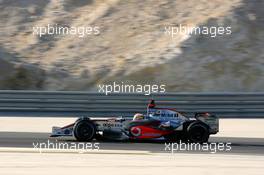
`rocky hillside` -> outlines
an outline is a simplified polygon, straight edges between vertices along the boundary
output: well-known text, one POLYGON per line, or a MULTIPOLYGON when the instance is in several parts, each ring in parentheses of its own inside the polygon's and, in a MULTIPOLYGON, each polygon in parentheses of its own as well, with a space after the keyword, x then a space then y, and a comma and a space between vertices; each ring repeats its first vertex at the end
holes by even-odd
POLYGON ((264 41, 264 1, 252 0, 216 0, 212 1, 198 0, 159 0, 151 0, 145 1, 133 0, 18 0, 0 0, 0 89, 30 89, 53 90, 95 90, 98 84, 110 82, 127 82, 131 84, 141 83, 145 84, 162 83, 166 85, 166 91, 263 91, 264 85, 264 51, 263 47, 264 41), (40 37, 33 34, 33 27, 46 25, 89 26, 98 26, 100 30, 100 35, 91 35, 83 38, 71 35, 47 35, 40 37), (206 35, 191 35, 179 33, 173 37, 165 35, 164 27, 170 25, 176 26, 181 24, 188 26, 232 26, 232 34, 212 38, 206 35))

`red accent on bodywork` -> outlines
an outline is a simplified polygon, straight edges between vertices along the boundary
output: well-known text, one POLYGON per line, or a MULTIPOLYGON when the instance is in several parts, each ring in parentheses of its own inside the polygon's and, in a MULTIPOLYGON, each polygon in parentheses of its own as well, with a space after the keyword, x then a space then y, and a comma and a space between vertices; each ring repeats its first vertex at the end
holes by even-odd
POLYGON ((137 129, 138 127, 141 131, 140 135, 139 136, 135 136, 132 138, 145 139, 158 138, 171 133, 173 132, 172 130, 168 131, 161 130, 153 128, 146 126, 136 126, 137 129))
POLYGON ((130 130, 132 135, 135 136, 140 136, 141 134, 141 129, 138 127, 132 127, 131 130, 130 130))

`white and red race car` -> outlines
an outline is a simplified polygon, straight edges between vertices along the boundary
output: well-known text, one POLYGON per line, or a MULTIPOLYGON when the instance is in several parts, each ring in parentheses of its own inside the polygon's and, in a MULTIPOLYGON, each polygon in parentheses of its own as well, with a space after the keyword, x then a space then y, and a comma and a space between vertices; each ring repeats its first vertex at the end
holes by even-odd
POLYGON ((170 141, 174 141, 183 140, 181 141, 200 143, 207 142, 211 134, 216 134, 219 130, 219 119, 215 116, 208 113, 196 113, 193 118, 189 118, 176 111, 175 109, 161 108, 157 108, 153 99, 148 106, 147 110, 147 114, 140 120, 136 120, 126 119, 121 117, 111 118, 96 118, 82 117, 76 120, 76 122, 66 126, 62 127, 53 127, 51 137, 66 136, 73 136, 79 141, 90 141, 94 139, 94 138, 99 139, 125 140, 130 139, 145 139, 164 138, 170 141))

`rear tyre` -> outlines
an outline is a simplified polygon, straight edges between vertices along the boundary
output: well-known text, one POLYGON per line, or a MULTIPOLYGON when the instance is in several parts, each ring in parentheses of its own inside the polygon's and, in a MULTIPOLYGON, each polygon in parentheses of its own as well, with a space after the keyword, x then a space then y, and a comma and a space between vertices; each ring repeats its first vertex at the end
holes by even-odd
POLYGON ((76 141, 87 142, 93 140, 96 134, 96 127, 94 123, 87 118, 83 118, 76 121, 74 127, 73 126, 73 131, 74 137, 78 140, 76 141))
POLYGON ((187 131, 187 136, 189 141, 193 143, 203 143, 208 142, 209 136, 210 135, 209 132, 208 126, 201 122, 196 122, 192 123, 188 126, 187 131))

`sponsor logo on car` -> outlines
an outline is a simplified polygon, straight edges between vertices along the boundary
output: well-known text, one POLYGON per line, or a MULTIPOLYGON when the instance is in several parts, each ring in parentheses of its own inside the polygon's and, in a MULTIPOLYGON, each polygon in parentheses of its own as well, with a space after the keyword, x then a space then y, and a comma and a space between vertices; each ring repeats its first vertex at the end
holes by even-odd
POLYGON ((132 127, 131 130, 131 134, 134 136, 140 136, 141 134, 141 129, 137 127, 132 127))
POLYGON ((123 125, 118 123, 103 123, 103 127, 108 127, 109 128, 116 127, 120 128, 124 126, 123 125))

